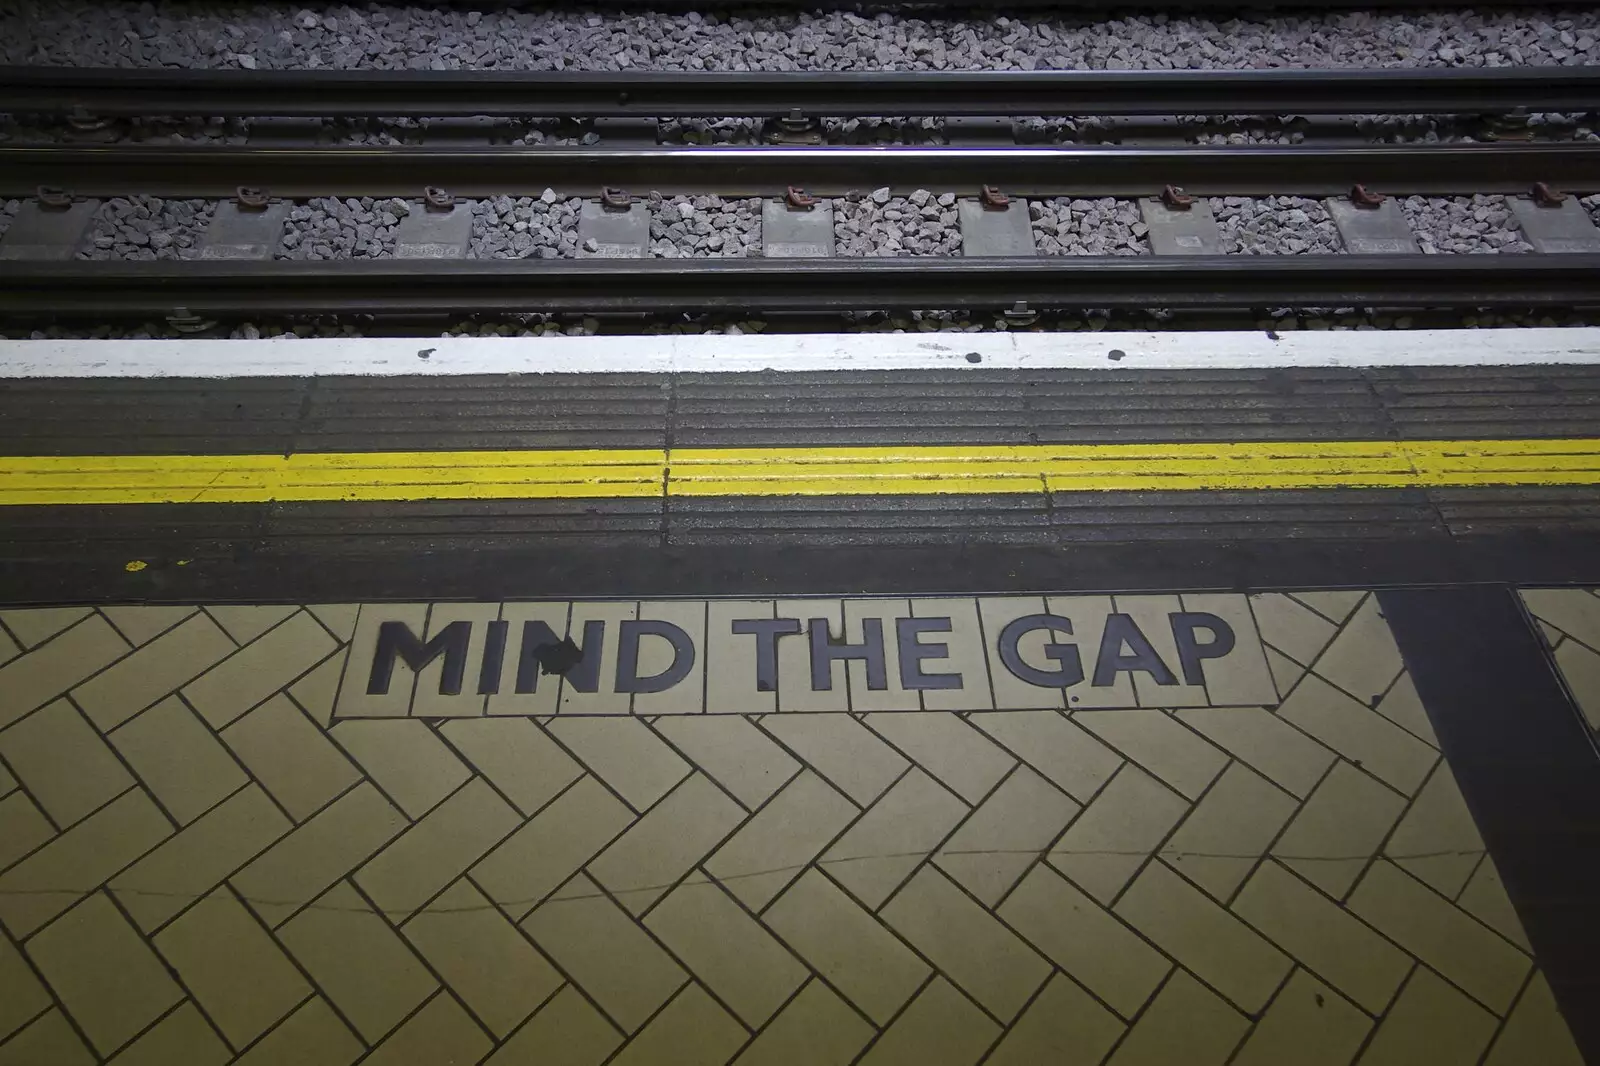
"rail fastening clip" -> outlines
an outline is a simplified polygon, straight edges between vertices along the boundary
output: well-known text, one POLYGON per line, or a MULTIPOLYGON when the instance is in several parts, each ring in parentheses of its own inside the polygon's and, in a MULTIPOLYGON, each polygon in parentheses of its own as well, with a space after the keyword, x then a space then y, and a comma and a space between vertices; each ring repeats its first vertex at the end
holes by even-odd
POLYGON ((72 194, 66 189, 50 186, 38 186, 36 190, 36 199, 41 209, 53 211, 63 211, 69 209, 74 202, 72 194))
POLYGON ((784 200, 789 209, 799 211, 811 211, 818 202, 817 198, 810 195, 802 187, 790 185, 786 188, 784 200))
POLYGON ((1570 197, 1568 193, 1554 189, 1545 182, 1536 182, 1532 187, 1532 199, 1540 207, 1558 207, 1570 197))
POLYGON ((1160 195, 1161 202, 1168 208, 1172 210, 1187 210, 1191 208, 1194 202, 1194 198, 1179 186, 1167 184, 1160 195))
POLYGON ((236 188, 235 201, 240 210, 255 211, 263 211, 270 205, 270 197, 266 189, 258 187, 240 186, 236 188))
POLYGON ((1386 195, 1368 190, 1363 184, 1355 184, 1349 195, 1349 199, 1355 206, 1363 208, 1376 208, 1382 205, 1386 199, 1386 195))

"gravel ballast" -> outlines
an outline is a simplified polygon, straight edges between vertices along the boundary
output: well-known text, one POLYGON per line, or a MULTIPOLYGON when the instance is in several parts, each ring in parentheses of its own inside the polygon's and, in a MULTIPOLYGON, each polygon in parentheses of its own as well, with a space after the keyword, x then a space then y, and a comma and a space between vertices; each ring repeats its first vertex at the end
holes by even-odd
POLYGON ((290 211, 278 259, 325 260, 386 257, 393 254, 398 221, 416 207, 403 200, 392 200, 320 198, 296 206, 290 211))
POLYGON ((1229 19, 1139 14, 1096 23, 1074 13, 960 18, 797 12, 726 15, 691 12, 638 14, 455 7, 240 5, 219 18, 216 11, 173 3, 97 2, 38 3, 8 0, 0 9, 0 62, 69 65, 240 67, 244 68, 789 70, 794 69, 1177 69, 1334 66, 1486 66, 1593 61, 1600 36, 1600 10, 1523 9, 1482 14, 1469 11, 1335 12, 1229 19))
POLYGON ((650 253, 658 258, 715 257, 737 257, 760 256, 762 247, 761 218, 761 199, 725 199, 714 196, 677 196, 650 201, 650 253))
POLYGON ((581 201, 546 190, 542 197, 500 197, 475 203, 470 255, 474 258, 575 258, 579 247, 577 229, 581 201))
POLYGON ((78 258, 98 260, 150 260, 183 258, 195 245, 215 212, 215 202, 203 200, 182 200, 137 196, 129 198, 113 198, 101 204, 87 233, 78 258))
POLYGON ((1460 254, 1514 252, 1532 252, 1532 246, 1523 239, 1503 196, 1481 195, 1470 197, 1434 198, 1409 197, 1402 200, 1401 205, 1422 252, 1460 254))
POLYGON ((894 197, 887 188, 880 188, 857 200, 837 199, 833 201, 837 255, 860 257, 887 257, 958 254, 961 246, 956 197, 953 193, 935 194, 927 190, 916 190, 906 197, 894 197))
POLYGON ((1325 253, 1342 252, 1342 244, 1335 224, 1321 201, 1300 197, 1282 196, 1259 198, 1231 197, 1212 197, 1210 203, 1221 236, 1224 253, 1261 255, 1325 253))
POLYGON ((1107 197, 1095 199, 1056 198, 1030 201, 1029 207, 1037 252, 1046 255, 1150 255, 1146 224, 1142 222, 1138 202, 1107 197))

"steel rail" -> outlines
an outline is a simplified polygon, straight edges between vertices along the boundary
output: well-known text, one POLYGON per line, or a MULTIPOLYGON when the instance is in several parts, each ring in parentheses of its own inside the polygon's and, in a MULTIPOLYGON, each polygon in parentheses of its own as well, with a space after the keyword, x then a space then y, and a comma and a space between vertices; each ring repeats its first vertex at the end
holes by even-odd
POLYGON ((1540 308, 1600 306, 1600 254, 1472 256, 1300 256, 962 258, 779 260, 451 260, 60 262, 0 262, 0 314, 9 317, 158 318, 172 314, 197 317, 515 313, 829 312, 915 308, 992 310, 1023 304, 1034 310, 1097 308, 1221 309, 1277 307, 1540 308))
POLYGON ((1499 114, 1521 109, 1531 112, 1583 112, 1600 108, 1600 66, 1551 66, 1510 68, 1144 71, 748 72, 270 71, 0 67, 0 111, 110 117, 161 115, 328 117, 443 117, 492 116, 524 118, 855 116, 1008 116, 1499 114))
POLYGON ((1348 146, 1294 145, 1139 147, 793 147, 759 146, 601 148, 267 147, 0 146, 0 195, 27 196, 42 186, 63 188, 81 196, 227 197, 241 186, 260 187, 281 198, 419 196, 426 186, 442 187, 461 197, 538 195, 546 188, 587 196, 606 186, 642 192, 772 196, 793 185, 827 197, 880 187, 974 193, 980 185, 994 185, 1013 195, 1137 196, 1157 193, 1170 183, 1201 195, 1335 195, 1358 183, 1386 193, 1436 195, 1524 192, 1538 181, 1571 193, 1600 192, 1600 144, 1536 143, 1348 146))

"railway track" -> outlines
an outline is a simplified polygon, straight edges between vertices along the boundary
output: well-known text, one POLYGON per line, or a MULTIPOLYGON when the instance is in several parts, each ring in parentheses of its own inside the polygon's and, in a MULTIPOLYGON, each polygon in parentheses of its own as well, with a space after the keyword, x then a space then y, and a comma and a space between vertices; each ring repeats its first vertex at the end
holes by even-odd
POLYGON ((1327 147, 1290 145, 1052 148, 777 146, 608 148, 175 146, 171 147, 0 147, 0 195, 24 196, 46 185, 93 197, 144 195, 180 198, 226 198, 242 186, 263 189, 276 197, 414 197, 432 185, 460 197, 539 196, 546 187, 565 195, 594 196, 603 188, 728 197, 782 196, 790 186, 818 196, 841 197, 885 186, 973 195, 986 184, 1015 196, 1132 197, 1158 195, 1169 185, 1199 196, 1342 196, 1358 184, 1386 195, 1526 194, 1537 182, 1580 195, 1600 190, 1600 144, 1448 144, 1327 147))
POLYGON ((1325 306, 1562 308, 1600 304, 1600 254, 1551 256, 1208 256, 1185 260, 1163 257, 1065 257, 845 259, 594 259, 573 261, 373 259, 343 262, 255 262, 179 261, 5 265, 0 270, 0 315, 52 314, 124 319, 178 306, 203 317, 254 315, 339 314, 383 315, 578 312, 612 313, 865 311, 889 308, 1008 309, 1020 316, 1041 308, 1194 309, 1325 306))
POLYGON ((1600 144, 1532 140, 1525 124, 1530 113, 1600 111, 1600 67, 1471 70, 933 74, 542 74, 0 69, 0 112, 70 119, 77 129, 136 116, 549 118, 627 123, 619 142, 590 146, 245 144, 241 145, 11 144, 0 147, 0 196, 27 198, 28 231, 60 231, 56 245, 0 241, 0 314, 10 317, 225 317, 264 314, 501 313, 965 309, 1357 307, 1566 308, 1600 305, 1600 236, 1576 197, 1600 192, 1600 144), (1377 144, 856 146, 819 143, 822 120, 862 116, 978 118, 998 132, 1018 117, 1160 116, 1178 113, 1220 115, 1448 114, 1491 118, 1496 140, 1411 145, 1377 144), (765 258, 652 258, 651 237, 706 208, 669 197, 762 199, 763 228, 789 228, 866 200, 890 218, 915 190, 923 229, 959 226, 964 257, 835 257, 831 225, 811 227, 805 247, 774 231, 760 239, 765 258), (83 262, 64 219, 73 204, 133 196, 219 201, 200 212, 281 231, 224 247, 205 235, 150 262, 83 262), (362 207, 385 202, 434 237, 395 240, 397 257, 314 262, 291 259, 279 239, 290 204, 331 196, 362 207), (1336 219, 1347 255, 1277 257, 1224 255, 1206 197, 1294 197, 1336 219), (1553 253, 1470 258, 1420 254, 1392 197, 1492 196, 1503 196, 1532 248, 1553 253), (1138 201, 1150 257, 1032 255, 1041 201, 1067 205, 1093 197, 1138 201), (578 226, 546 257, 471 259, 471 235, 511 217, 478 206, 519 197, 582 202, 565 216, 578 226), (706 147, 645 143, 650 123, 687 116, 768 119, 770 144, 706 147))
POLYGON ((610 72, 444 71, 275 71, 77 68, 0 66, 0 101, 10 111, 63 116, 201 115, 215 117, 446 117, 589 118, 853 116, 1082 116, 1292 114, 1506 114, 1516 112, 1585 112, 1600 106, 1600 68, 1583 66, 1491 68, 1153 71, 743 72, 614 71, 610 72))

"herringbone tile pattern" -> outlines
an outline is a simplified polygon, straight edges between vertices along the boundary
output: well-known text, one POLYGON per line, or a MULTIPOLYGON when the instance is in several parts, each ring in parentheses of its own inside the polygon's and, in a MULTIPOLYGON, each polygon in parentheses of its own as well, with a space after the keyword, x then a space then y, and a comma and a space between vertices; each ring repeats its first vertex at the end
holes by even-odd
POLYGON ((1560 589, 1522 589, 1521 594, 1525 605, 1536 620, 1570 693, 1579 706, 1590 728, 1600 735, 1600 590, 1564 588, 1560 589))
MULTIPOLYGON (((1174 706, 868 709, 696 715, 676 706, 624 714, 334 719, 341 674, 359 614, 355 606, 59 609, 0 612, 0 1064, 597 1064, 1096 1064, 1465 1064, 1575 1066, 1580 1061, 1371 596, 1331 592, 1250 597, 1279 699, 1274 704, 1174 706)), ((1586 612, 1534 611, 1593 657, 1600 598, 1586 612)), ((982 649, 954 646, 952 656, 982 670, 982 649)))

